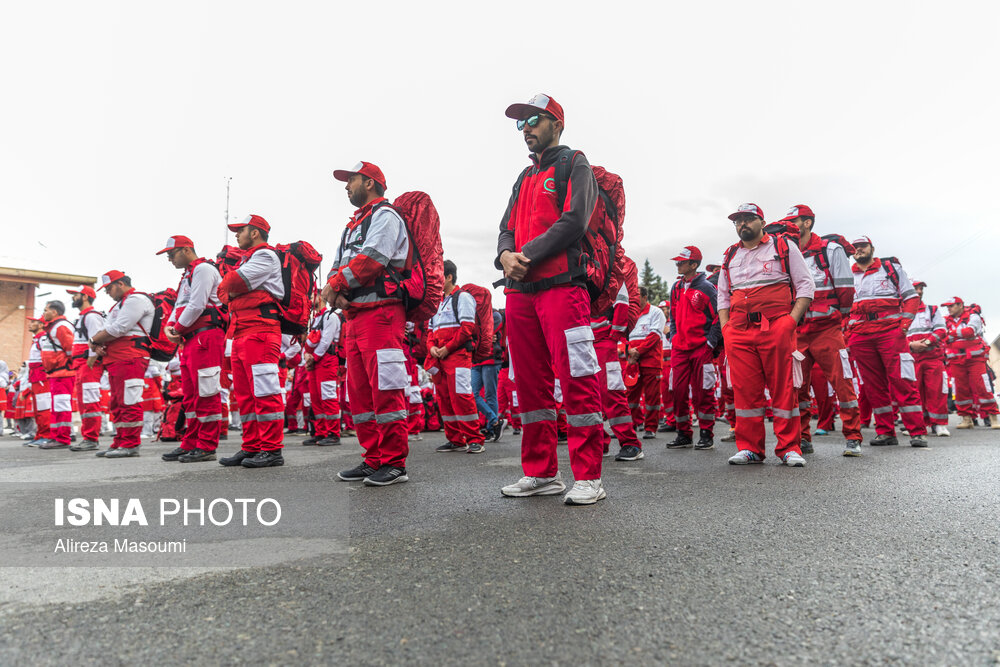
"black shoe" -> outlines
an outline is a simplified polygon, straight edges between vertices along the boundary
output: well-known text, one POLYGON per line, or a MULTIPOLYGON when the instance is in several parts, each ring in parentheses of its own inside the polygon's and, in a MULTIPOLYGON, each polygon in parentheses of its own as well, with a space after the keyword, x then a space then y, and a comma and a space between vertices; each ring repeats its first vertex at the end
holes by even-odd
POLYGON ((408 481, 408 477, 405 468, 386 465, 383 465, 373 474, 364 479, 364 484, 371 486, 384 486, 408 481))
POLYGON ((872 446, 893 446, 898 445, 898 441, 895 435, 887 434, 878 434, 868 443, 872 446))
POLYGON ((712 434, 705 433, 701 432, 699 439, 694 448, 697 450, 709 450, 714 449, 714 439, 712 434))
POLYGON ((653 439, 657 436, 655 436, 655 432, 646 430, 648 431, 644 431, 643 438, 644 439, 653 439))
POLYGON ((658 427, 657 431, 662 433, 671 432, 676 432, 676 426, 663 424, 658 427))
POLYGON ((70 443, 62 443, 53 439, 49 439, 39 444, 39 448, 44 450, 66 448, 70 447, 70 443))
POLYGON ((71 434, 70 438, 70 442, 74 444, 77 440, 77 436, 75 434, 71 434))
POLYGON ((378 471, 362 461, 362 463, 351 469, 339 472, 337 476, 340 480, 347 481, 358 481, 363 480, 378 471))
POLYGON ((301 443, 304 446, 312 446, 317 445, 322 438, 317 436, 313 436, 306 439, 301 443))
POLYGON ((211 461, 216 460, 216 452, 196 448, 185 453, 178 458, 178 461, 184 463, 211 461))
POLYGON ((521 429, 517 428, 514 428, 512 432, 513 435, 521 435, 521 429))
POLYGON ((500 439, 507 425, 507 421, 503 418, 499 418, 494 426, 492 430, 492 442, 499 442, 500 439))
POLYGON ((136 457, 140 455, 138 446, 134 447, 128 448, 121 447, 108 450, 105 454, 104 458, 109 459, 117 458, 136 457))
POLYGON ((161 460, 170 462, 177 461, 181 458, 180 457, 187 453, 187 450, 178 447, 170 452, 161 455, 161 460))
POLYGON ((928 447, 928 443, 927 439, 925 435, 917 435, 910 438, 910 443, 912 447, 917 447, 924 448, 928 447))
POLYGON ((435 452, 441 453, 460 452, 468 452, 469 448, 468 445, 454 443, 449 441, 435 449, 435 452))
POLYGON ((666 444, 667 449, 671 449, 688 448, 692 447, 693 441, 691 436, 681 433, 679 433, 674 440, 666 444))
POLYGON ((244 459, 241 463, 242 466, 248 468, 258 468, 283 466, 284 462, 281 449, 270 451, 260 451, 254 457, 244 459))
POLYGON ((228 432, 224 431, 220 434, 219 438, 220 442, 222 440, 228 440, 228 432))
POLYGON ((256 456, 258 452, 251 452, 243 450, 240 450, 232 456, 219 459, 219 464, 227 467, 240 466, 244 459, 250 459, 256 456))
POLYGON ((801 454, 810 454, 814 453, 814 447, 811 441, 803 439, 800 444, 801 454))
POLYGON ((331 435, 321 439, 315 443, 318 446, 333 446, 340 445, 341 441, 339 437, 335 435, 331 435))
POLYGON ((644 458, 644 453, 639 447, 632 445, 628 445, 621 448, 615 458, 616 461, 632 461, 644 458))
POLYGON ((71 451, 93 451, 97 449, 99 445, 98 441, 84 439, 81 443, 72 445, 70 448, 71 451))

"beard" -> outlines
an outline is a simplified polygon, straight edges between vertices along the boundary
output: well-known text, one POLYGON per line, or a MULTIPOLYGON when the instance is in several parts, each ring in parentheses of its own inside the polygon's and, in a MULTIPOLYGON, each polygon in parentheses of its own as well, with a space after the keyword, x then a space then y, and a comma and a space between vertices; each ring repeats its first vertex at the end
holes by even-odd
POLYGON ((742 241, 750 242, 757 238, 758 234, 754 232, 748 227, 744 227, 738 232, 739 236, 742 241))
POLYGON ((349 200, 351 204, 357 208, 362 207, 366 202, 366 197, 363 196, 363 191, 356 192, 349 192, 349 200))

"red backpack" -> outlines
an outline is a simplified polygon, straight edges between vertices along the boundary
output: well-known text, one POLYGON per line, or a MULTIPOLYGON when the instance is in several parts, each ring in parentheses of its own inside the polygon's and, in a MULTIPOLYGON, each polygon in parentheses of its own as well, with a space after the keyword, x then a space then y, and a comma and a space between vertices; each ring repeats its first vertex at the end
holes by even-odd
POLYGON ((623 265, 623 281, 628 291, 629 303, 628 331, 632 331, 640 315, 640 294, 637 264, 630 258, 625 255, 623 265))
POLYGON ((238 267, 246 253, 236 246, 226 245, 217 253, 215 265, 223 278, 238 267))
POLYGON ((298 241, 293 243, 278 245, 274 248, 281 265, 281 274, 284 291, 284 296, 278 303, 280 311, 280 324, 282 333, 297 335, 303 334, 308 330, 313 294, 322 257, 311 244, 305 241, 298 241))
POLYGON ((476 301, 475 330, 472 342, 472 363, 476 364, 493 358, 493 320, 492 297, 491 292, 486 288, 470 283, 455 289, 451 296, 452 305, 456 322, 458 322, 458 298, 460 293, 465 292, 471 295, 476 301))
POLYGON ((390 276, 397 281, 402 290, 407 320, 416 323, 426 322, 436 313, 443 297, 444 278, 443 261, 443 250, 440 234, 440 218, 430 197, 425 192, 413 191, 401 194, 391 205, 404 221, 409 241, 409 251, 404 270, 397 275, 390 271, 390 276))
POLYGON ((828 234, 821 236, 823 242, 820 250, 811 250, 803 252, 804 257, 811 257, 815 258, 817 266, 824 271, 829 281, 833 284, 833 277, 830 272, 830 264, 828 247, 832 244, 840 245, 844 250, 848 258, 852 257, 855 251, 854 247, 844 236, 837 234, 828 234))
POLYGON ((173 310, 177 295, 176 290, 170 288, 153 294, 135 291, 135 293, 149 298, 154 307, 154 315, 152 324, 149 331, 145 331, 149 344, 150 358, 155 361, 164 362, 170 361, 176 354, 178 345, 171 342, 166 338, 165 324, 173 310))

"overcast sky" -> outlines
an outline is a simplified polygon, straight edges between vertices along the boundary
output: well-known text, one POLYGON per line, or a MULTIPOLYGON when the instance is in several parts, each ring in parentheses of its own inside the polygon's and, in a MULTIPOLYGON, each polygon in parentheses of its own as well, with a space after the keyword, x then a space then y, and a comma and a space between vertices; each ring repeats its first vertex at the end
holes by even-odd
POLYGON ((910 273, 927 281, 930 300, 938 304, 954 294, 982 304, 987 321, 1000 322, 996 232, 1000 103, 997 82, 998 3, 866 2, 617 3, 600 2, 486 3, 453 2, 301 3, 218 2, 18 3, 6 7, 0 39, 4 87, 0 109, 1 265, 96 275, 113 268, 125 270, 144 291, 177 285, 178 273, 156 252, 170 234, 188 234, 204 255, 213 255, 230 236, 224 228, 225 178, 232 177, 231 217, 257 213, 270 220, 273 241, 309 240, 330 258, 352 207, 330 171, 368 159, 384 169, 391 198, 407 190, 427 190, 441 212, 445 255, 459 264, 460 280, 487 284, 500 277, 493 268, 497 223, 528 152, 503 108, 542 91, 555 97, 567 111, 563 141, 623 177, 627 192, 626 249, 640 265, 647 256, 664 278, 675 274, 670 259, 682 245, 697 244, 711 264, 736 237, 726 216, 741 202, 755 201, 773 221, 795 203, 809 204, 817 214, 817 232, 872 236, 878 255, 897 255, 910 273))

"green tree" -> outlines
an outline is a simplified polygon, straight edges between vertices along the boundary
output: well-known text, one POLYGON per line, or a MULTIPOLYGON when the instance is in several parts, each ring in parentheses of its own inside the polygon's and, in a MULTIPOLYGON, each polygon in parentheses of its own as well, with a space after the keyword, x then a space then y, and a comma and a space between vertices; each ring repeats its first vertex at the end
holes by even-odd
POLYGON ((649 293, 649 301, 655 305, 669 296, 669 287, 662 278, 654 271, 648 258, 645 260, 639 276, 639 283, 641 287, 645 287, 649 293))

